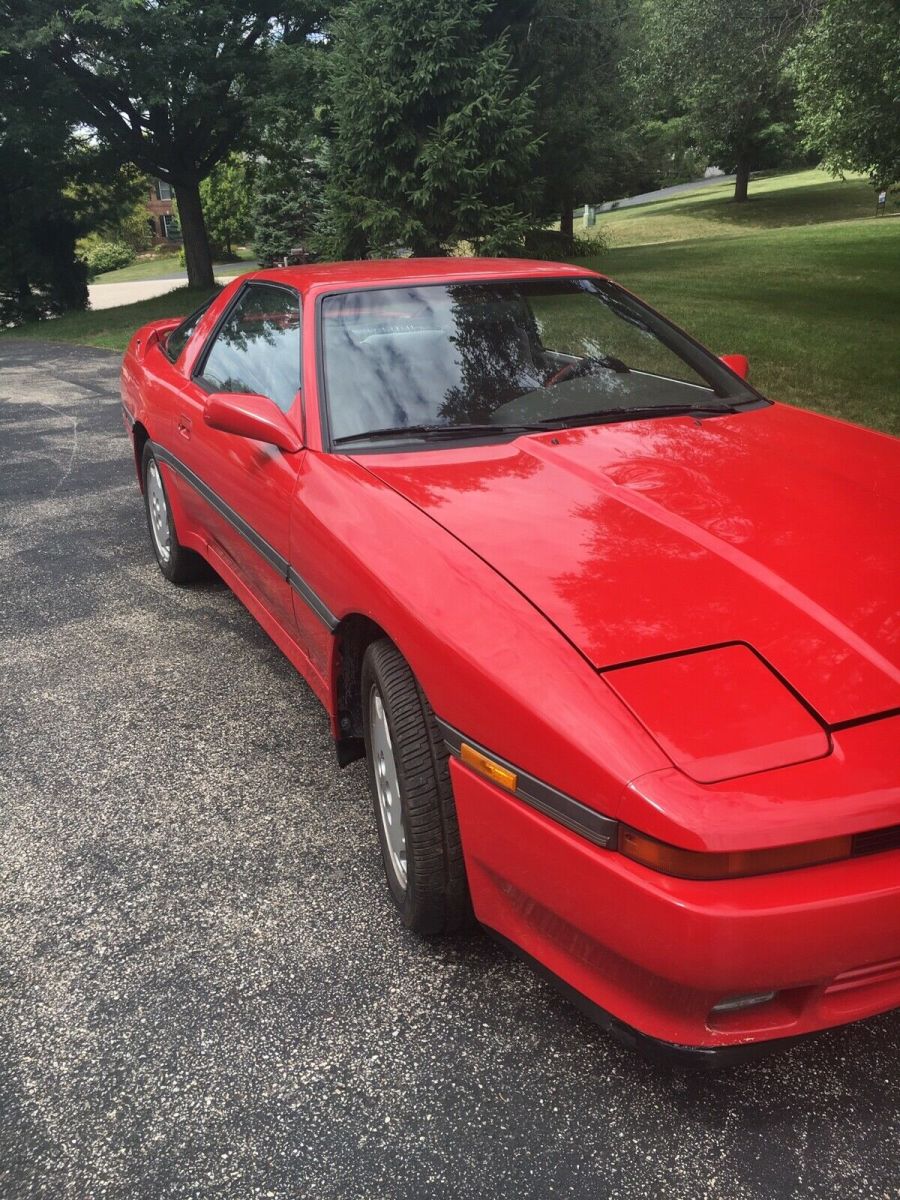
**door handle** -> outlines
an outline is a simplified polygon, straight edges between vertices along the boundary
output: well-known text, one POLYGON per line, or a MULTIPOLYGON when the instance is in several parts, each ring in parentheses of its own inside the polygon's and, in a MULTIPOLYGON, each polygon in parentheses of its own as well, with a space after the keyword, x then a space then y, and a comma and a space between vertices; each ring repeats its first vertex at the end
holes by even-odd
POLYGON ((180 413, 177 420, 177 430, 184 438, 189 439, 191 436, 191 431, 192 423, 190 418, 180 413))

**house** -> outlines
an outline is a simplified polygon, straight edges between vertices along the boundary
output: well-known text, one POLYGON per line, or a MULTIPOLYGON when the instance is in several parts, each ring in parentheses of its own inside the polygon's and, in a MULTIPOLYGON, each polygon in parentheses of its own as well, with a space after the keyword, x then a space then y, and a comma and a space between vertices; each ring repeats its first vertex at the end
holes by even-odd
POLYGON ((173 212, 174 191, 171 185, 158 179, 152 181, 147 200, 148 220, 154 244, 166 244, 176 245, 183 241, 177 217, 173 212))

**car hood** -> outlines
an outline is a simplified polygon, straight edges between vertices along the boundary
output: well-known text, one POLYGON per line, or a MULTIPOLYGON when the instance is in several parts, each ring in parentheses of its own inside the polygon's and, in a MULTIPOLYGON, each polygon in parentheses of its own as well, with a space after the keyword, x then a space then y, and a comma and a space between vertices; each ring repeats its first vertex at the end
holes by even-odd
POLYGON ((900 441, 779 404, 728 416, 701 420, 679 417, 595 426, 494 444, 361 456, 357 460, 485 560, 540 610, 597 669, 721 643, 748 642, 830 725, 854 720, 900 707, 900 571, 900 441))

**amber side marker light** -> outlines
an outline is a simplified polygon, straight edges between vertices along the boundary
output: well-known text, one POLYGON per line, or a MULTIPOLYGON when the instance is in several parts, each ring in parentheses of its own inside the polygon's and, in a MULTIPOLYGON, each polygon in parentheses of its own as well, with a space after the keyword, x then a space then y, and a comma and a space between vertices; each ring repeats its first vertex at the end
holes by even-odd
POLYGON ((844 836, 769 849, 735 852, 700 852, 687 850, 658 841, 623 825, 620 829, 618 849, 622 854, 643 865, 669 875, 698 880, 723 879, 770 873, 826 863, 851 857, 852 837, 844 836))
POLYGON ((460 748, 460 759, 467 765, 496 784, 513 793, 517 786, 517 774, 463 741, 460 748))

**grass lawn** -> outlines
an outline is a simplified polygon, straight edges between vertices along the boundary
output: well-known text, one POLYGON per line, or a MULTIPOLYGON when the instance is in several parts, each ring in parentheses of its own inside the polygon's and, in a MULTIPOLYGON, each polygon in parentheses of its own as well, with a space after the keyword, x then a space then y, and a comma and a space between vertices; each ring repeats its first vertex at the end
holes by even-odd
POLYGON ((594 229, 581 229, 581 221, 576 221, 576 232, 588 236, 596 232, 607 237, 611 248, 707 238, 739 237, 769 229, 874 216, 875 193, 867 180, 858 176, 839 181, 819 169, 750 180, 749 200, 743 204, 732 203, 733 183, 716 185, 682 196, 600 214, 594 229))
POLYGON ((25 325, 0 334, 0 339, 7 336, 78 344, 123 351, 135 330, 148 321, 172 316, 187 315, 199 306, 210 294, 208 290, 183 287, 153 298, 128 305, 97 310, 73 313, 51 320, 25 325))
POLYGON ((582 262, 613 277, 679 323, 716 352, 747 353, 751 360, 751 380, 767 395, 900 435, 900 219, 883 218, 778 229, 741 238, 724 237, 661 245, 620 248, 582 262))
MULTIPOLYGON (((93 285, 124 282, 145 281, 178 277, 186 278, 186 273, 180 262, 178 253, 144 259, 140 259, 125 267, 102 273, 89 282, 93 285)), ((257 264, 251 249, 240 248, 236 251, 239 261, 231 263, 214 263, 215 276, 239 274, 256 268, 257 264)))

